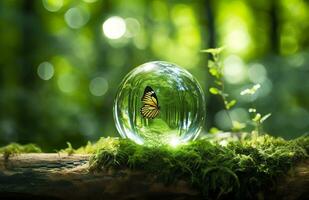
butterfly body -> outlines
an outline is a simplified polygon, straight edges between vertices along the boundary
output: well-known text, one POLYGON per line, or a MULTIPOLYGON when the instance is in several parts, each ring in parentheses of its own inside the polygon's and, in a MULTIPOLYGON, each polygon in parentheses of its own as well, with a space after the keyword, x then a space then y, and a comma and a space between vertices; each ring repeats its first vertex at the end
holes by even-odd
POLYGON ((153 119, 158 115, 160 111, 160 107, 158 101, 158 99, 155 92, 154 91, 150 86, 146 86, 144 93, 141 99, 142 103, 143 101, 143 105, 141 108, 140 112, 141 114, 144 118, 153 119))

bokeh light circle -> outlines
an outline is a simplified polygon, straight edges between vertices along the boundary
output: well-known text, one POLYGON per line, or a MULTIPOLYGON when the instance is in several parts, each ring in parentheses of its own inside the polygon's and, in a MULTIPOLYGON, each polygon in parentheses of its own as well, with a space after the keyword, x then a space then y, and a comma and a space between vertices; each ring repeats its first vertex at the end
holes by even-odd
POLYGON ((52 64, 48 62, 44 62, 40 64, 37 69, 37 73, 40 78, 44 80, 48 80, 52 78, 54 74, 54 68, 52 64))
POLYGON ((59 10, 60 10, 63 5, 63 0, 42 0, 42 3, 45 9, 51 12, 55 12, 59 10))
POLYGON ((72 7, 74 8, 70 8, 65 14, 64 17, 66 22, 68 26, 74 29, 77 29, 82 27, 88 22, 89 18, 89 12, 81 8, 77 7, 72 7))
POLYGON ((123 18, 116 16, 114 16, 109 18, 103 23, 102 28, 103 32, 106 37, 110 39, 118 39, 122 37, 125 34, 126 30, 126 24, 123 18))
POLYGON ((89 89, 92 95, 97 96, 102 96, 107 92, 108 88, 108 83, 106 79, 102 77, 97 77, 92 80, 91 81, 89 87, 89 89))

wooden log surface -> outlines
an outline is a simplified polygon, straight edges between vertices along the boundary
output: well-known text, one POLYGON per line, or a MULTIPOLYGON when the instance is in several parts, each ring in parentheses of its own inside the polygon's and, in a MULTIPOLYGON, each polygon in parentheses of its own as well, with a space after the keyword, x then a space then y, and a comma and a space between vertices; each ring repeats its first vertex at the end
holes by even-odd
POLYGON ((7 161, 2 158, 0 160, 0 199, 14 199, 17 197, 22 197, 22 199, 94 199, 98 200, 101 199, 170 199, 200 199, 201 197, 199 192, 191 188, 188 183, 181 181, 175 184, 167 186, 162 183, 155 181, 154 177, 147 175, 143 172, 133 171, 128 170, 110 171, 98 173, 89 173, 88 166, 89 155, 74 155, 70 156, 63 154, 22 154, 16 156, 10 157, 7 161))
MULTIPOLYGON (((195 190, 186 181, 180 181, 171 185, 166 185, 158 181, 152 176, 140 171, 133 171, 125 169, 121 170, 96 173, 90 173, 88 170, 89 155, 73 155, 69 156, 65 154, 40 154, 23 154, 12 156, 6 161, 0 154, 0 199, 75 199, 111 199, 115 200, 142 199, 201 199, 202 197, 199 191, 195 190)), ((269 195, 269 199, 303 199, 308 197, 309 187, 309 161, 300 163, 284 177, 281 178, 276 189, 271 191, 269 195)))

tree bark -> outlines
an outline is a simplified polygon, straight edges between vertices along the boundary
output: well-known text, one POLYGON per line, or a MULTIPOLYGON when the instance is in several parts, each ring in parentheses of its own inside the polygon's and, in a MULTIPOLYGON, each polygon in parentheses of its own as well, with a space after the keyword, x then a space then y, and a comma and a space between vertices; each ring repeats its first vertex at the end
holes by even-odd
MULTIPOLYGON (((131 199, 202 199, 201 193, 197 190, 191 187, 189 183, 181 180, 171 185, 166 185, 156 180, 154 176, 149 175, 142 171, 134 171, 127 169, 113 170, 97 173, 90 173, 88 170, 89 155, 73 155, 69 156, 65 154, 21 154, 16 156, 12 156, 7 160, 0 155, 0 199, 18 199, 16 198, 28 199, 106 199, 120 200, 131 199)), ((309 159, 306 162, 300 163, 284 177, 279 181, 275 190, 269 192, 270 199, 304 199, 308 197, 309 181, 309 159)))
POLYGON ((175 184, 167 186, 155 180, 156 178, 139 171, 131 171, 127 169, 97 173, 92 173, 88 172, 88 165, 89 155, 72 155, 72 156, 53 154, 21 154, 21 155, 10 157, 6 162, 2 157, 0 161, 0 199, 13 199, 20 197, 23 199, 88 199, 121 199, 119 200, 131 199, 200 199, 201 197, 199 192, 191 188, 189 184, 184 181, 180 181, 175 184))

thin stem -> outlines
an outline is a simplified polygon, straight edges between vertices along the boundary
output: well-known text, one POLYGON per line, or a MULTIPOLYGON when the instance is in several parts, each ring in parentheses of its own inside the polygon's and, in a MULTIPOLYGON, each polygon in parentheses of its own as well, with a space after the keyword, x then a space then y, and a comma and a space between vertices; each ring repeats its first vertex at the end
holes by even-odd
MULTIPOLYGON (((261 131, 262 131, 262 127, 260 121, 259 120, 255 122, 255 130, 256 130, 258 135, 260 135, 261 131)), ((257 109, 253 102, 251 102, 251 108, 255 109, 255 113, 254 111, 255 117, 257 114, 256 109, 257 111, 257 109)), ((251 119, 252 122, 254 117, 251 119)))
POLYGON ((233 127, 233 122, 229 112, 229 109, 227 108, 226 101, 227 101, 224 95, 224 85, 223 78, 221 78, 222 85, 221 88, 223 94, 220 95, 224 104, 224 106, 225 112, 226 112, 229 119, 231 123, 232 129, 233 127))
POLYGON ((260 122, 258 120, 256 123, 257 129, 257 133, 259 137, 260 134, 260 122))
POLYGON ((219 56, 218 54, 214 54, 213 56, 214 60, 215 63, 218 68, 219 72, 220 70, 220 75, 221 89, 222 93, 220 95, 222 99, 224 105, 224 109, 231 123, 231 127, 233 128, 233 122, 232 118, 229 113, 229 110, 226 103, 227 101, 225 95, 224 96, 225 92, 224 93, 225 89, 224 80, 222 73, 223 74, 221 65, 219 63, 219 56))

